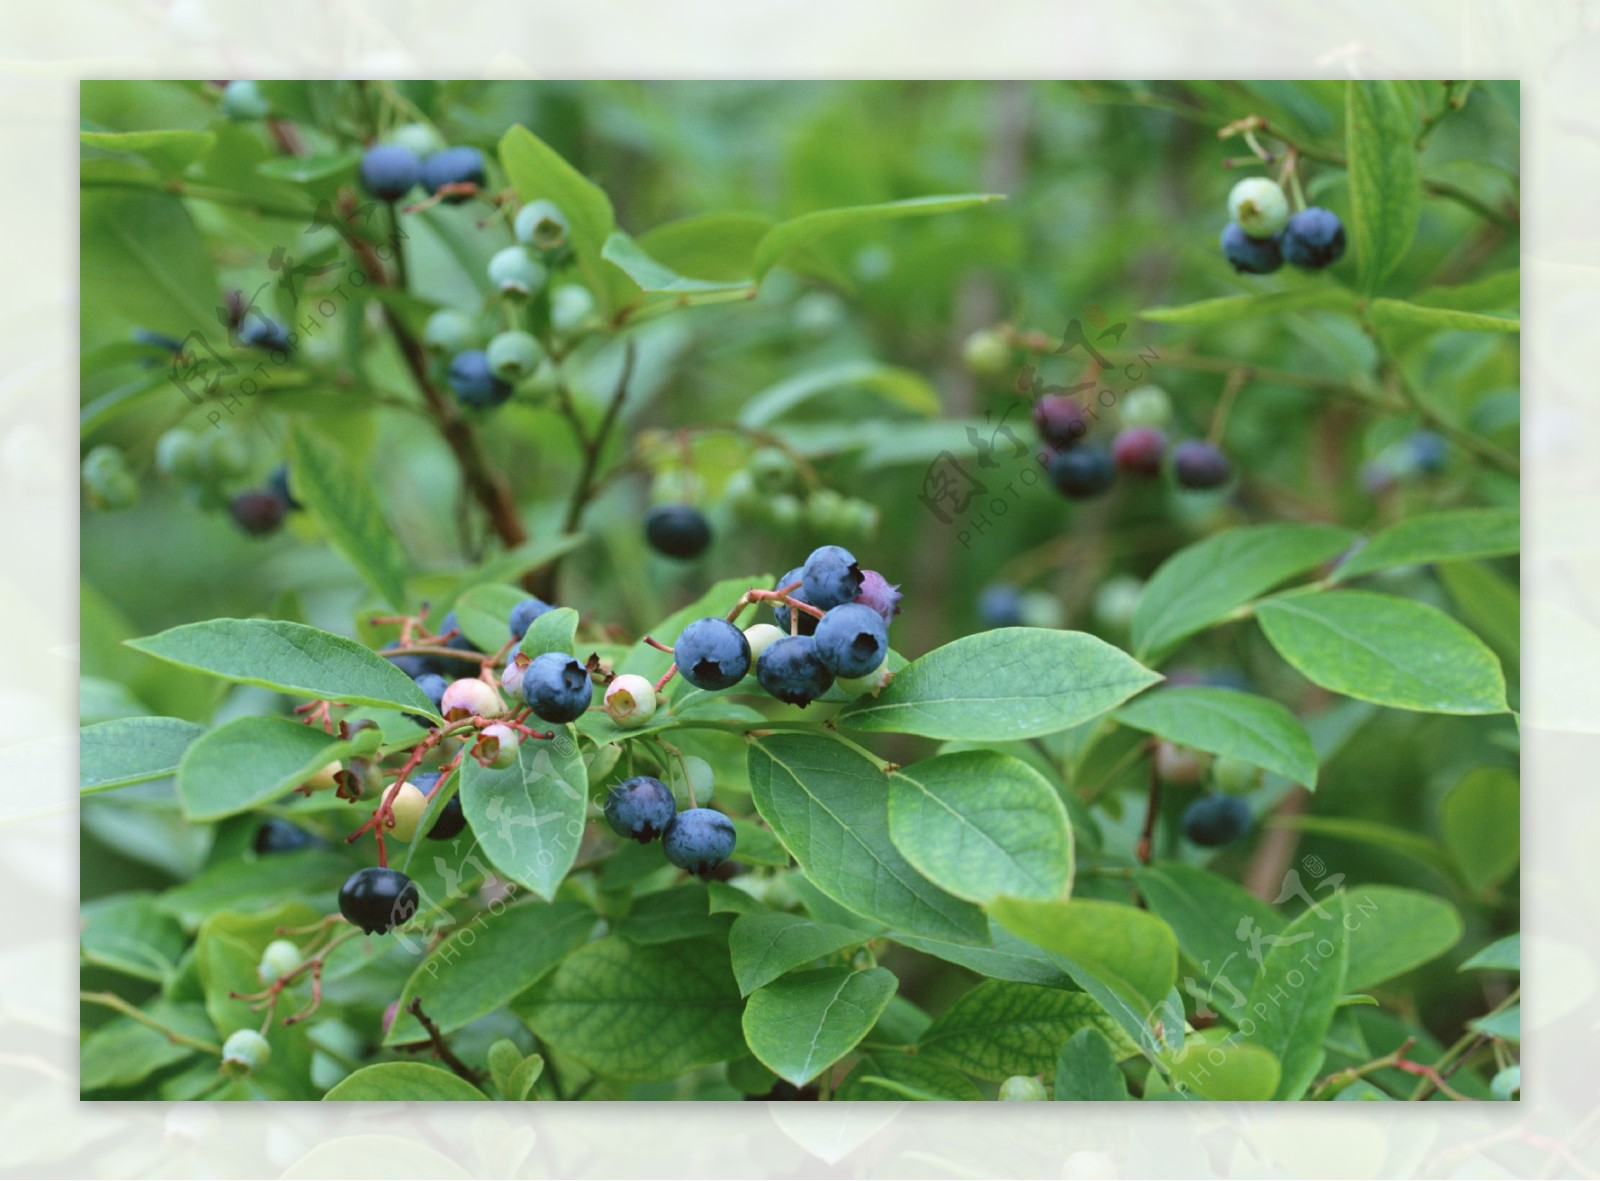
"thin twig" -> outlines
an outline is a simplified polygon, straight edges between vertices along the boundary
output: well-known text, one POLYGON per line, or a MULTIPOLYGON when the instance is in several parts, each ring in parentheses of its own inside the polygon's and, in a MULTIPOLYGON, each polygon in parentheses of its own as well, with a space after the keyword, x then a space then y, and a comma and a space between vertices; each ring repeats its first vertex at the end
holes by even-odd
POLYGON ((483 1077, 481 1073, 468 1066, 450 1048, 437 1024, 423 1010, 420 997, 414 997, 406 1008, 415 1017, 429 1035, 434 1056, 444 1062, 451 1070, 470 1084, 477 1086, 483 1077))

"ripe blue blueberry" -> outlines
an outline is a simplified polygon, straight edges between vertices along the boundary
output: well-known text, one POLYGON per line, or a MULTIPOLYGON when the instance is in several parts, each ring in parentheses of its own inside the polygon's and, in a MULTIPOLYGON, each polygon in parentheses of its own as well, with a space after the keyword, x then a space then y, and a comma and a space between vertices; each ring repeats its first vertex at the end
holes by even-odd
POLYGON ((290 489, 288 463, 280 462, 269 472, 266 482, 267 489, 279 497, 289 510, 299 510, 304 506, 294 498, 290 489))
POLYGON ((1194 490, 1212 489, 1225 485, 1232 477, 1232 467, 1226 456, 1216 446, 1201 440, 1186 440, 1176 445, 1172 453, 1172 463, 1174 478, 1181 487, 1194 490))
POLYGON ((613 787, 608 794, 604 807, 607 822, 618 836, 644 844, 665 833, 673 822, 676 812, 673 794, 659 779, 648 776, 638 776, 626 780, 613 787))
MULTIPOLYGON (((777 580, 774 589, 782 589, 786 587, 797 587, 789 592, 790 597, 801 602, 810 602, 804 597, 803 588, 796 585, 802 583, 802 568, 794 568, 787 572, 777 580)), ((773 605, 773 612, 776 625, 787 635, 791 632, 791 617, 794 613, 788 605, 776 601, 773 605)), ((798 634, 807 635, 814 633, 817 622, 817 618, 803 611, 798 613, 798 634)))
POLYGON ((1110 454, 1100 446, 1083 446, 1061 451, 1050 460, 1047 473, 1061 495, 1076 499, 1090 498, 1101 494, 1110 488, 1114 480, 1116 467, 1110 454))
POLYGON ((289 351, 291 346, 288 329, 279 321, 256 312, 249 314, 239 327, 237 335, 241 344, 269 351, 289 351))
POLYGON ((509 628, 512 639, 521 640, 534 620, 553 609, 552 605, 537 597, 527 597, 514 606, 509 615, 509 628))
POLYGON ((1205 796, 1191 803, 1183 812, 1182 823, 1185 834, 1192 843, 1206 847, 1217 847, 1231 843, 1245 834, 1251 824, 1251 809, 1244 799, 1233 795, 1205 796))
MULTIPOLYGON (((442 714, 442 703, 444 695, 450 683, 446 677, 435 672, 425 671, 414 678, 416 686, 428 697, 435 710, 442 714)), ((434 721, 422 715, 406 714, 408 718, 421 726, 430 728, 435 725, 434 721)))
POLYGON ((269 817, 260 824, 253 837, 253 849, 259 855, 290 853, 326 844, 319 837, 288 821, 277 817, 269 817))
POLYGON ((698 509, 686 504, 664 504, 651 509, 645 520, 645 537, 651 548, 666 556, 682 560, 690 560, 699 556, 708 548, 712 538, 709 522, 698 509))
POLYGON ((1034 405, 1032 416, 1041 438, 1053 448, 1069 448, 1075 446, 1088 432, 1088 423, 1084 410, 1073 397, 1062 395, 1048 395, 1038 399, 1034 405))
POLYGON ((448 378, 450 386, 462 403, 475 408, 486 409, 501 405, 512 395, 513 387, 495 374, 484 351, 474 349, 458 353, 451 361, 448 378))
POLYGON ((874 570, 864 570, 862 586, 855 601, 871 608, 879 613, 887 623, 892 622, 893 618, 901 612, 900 602, 903 596, 897 584, 889 584, 881 574, 874 570))
POLYGON ((1225 257, 1237 272, 1255 274, 1269 274, 1279 269, 1283 261, 1281 242, 1283 235, 1266 238, 1253 238, 1235 223, 1230 222, 1222 231, 1220 242, 1225 257))
POLYGON ((1159 475, 1166 446, 1165 436, 1158 428, 1144 426, 1126 427, 1113 439, 1112 456, 1118 469, 1131 474, 1150 476, 1159 475))
POLYGON ((823 610, 854 601, 863 586, 864 576, 853 554, 838 545, 824 545, 811 552, 801 571, 802 589, 805 601, 823 610))
POLYGON ((705 690, 722 690, 737 684, 750 671, 751 657, 749 644, 742 631, 727 620, 716 617, 707 617, 690 623, 680 634, 674 647, 674 658, 680 673, 688 683, 705 690))
POLYGON ((264 489, 252 489, 238 494, 231 500, 229 508, 231 517, 247 533, 258 536, 270 534, 281 526, 287 506, 275 493, 264 489))
POLYGON ((1427 474, 1436 474, 1444 470, 1448 460, 1448 444, 1442 435, 1430 430, 1418 430, 1411 435, 1407 441, 1410 456, 1417 470, 1427 474))
POLYGON ((422 165, 417 156, 406 147, 391 143, 373 146, 364 153, 359 170, 360 183, 369 194, 381 200, 394 201, 404 197, 417 183, 420 178, 422 165))
POLYGON ((1010 584, 994 584, 981 591, 977 604, 977 613, 981 622, 992 628, 1020 626, 1023 622, 1023 594, 1019 588, 1010 584))
POLYGON ((575 721, 588 709, 592 698, 590 678, 584 665, 569 653, 547 652, 533 659, 523 674, 522 689, 524 698, 535 714, 546 722, 561 724, 575 721))
POLYGON ((803 707, 827 692, 834 680, 833 675, 818 657, 813 636, 785 636, 764 649, 756 666, 756 675, 761 686, 774 697, 787 703, 803 707))
POLYGON ((666 830, 663 840, 663 850, 670 863, 698 876, 705 877, 732 855, 736 842, 736 833, 731 820, 723 814, 708 808, 692 808, 677 814, 666 830))
POLYGON ((1346 243, 1345 231, 1338 216, 1329 210, 1319 207, 1311 207, 1292 215, 1283 231, 1281 247, 1284 260, 1301 269, 1316 270, 1329 266, 1343 255, 1346 243))
POLYGON ((339 891, 339 903, 342 916, 368 934, 382 934, 396 926, 402 926, 415 915, 420 900, 416 883, 401 871, 382 867, 365 867, 350 876, 339 891))
POLYGON ((421 176, 423 186, 432 194, 437 194, 447 186, 473 186, 472 191, 463 190, 447 192, 441 198, 447 203, 455 204, 468 200, 485 182, 485 170, 482 155, 476 148, 462 146, 443 149, 430 156, 423 162, 421 176))
POLYGON ((830 609, 819 622, 814 638, 814 652, 826 669, 837 677, 864 677, 879 667, 888 653, 888 626, 881 614, 872 608, 860 603, 849 603, 830 609))

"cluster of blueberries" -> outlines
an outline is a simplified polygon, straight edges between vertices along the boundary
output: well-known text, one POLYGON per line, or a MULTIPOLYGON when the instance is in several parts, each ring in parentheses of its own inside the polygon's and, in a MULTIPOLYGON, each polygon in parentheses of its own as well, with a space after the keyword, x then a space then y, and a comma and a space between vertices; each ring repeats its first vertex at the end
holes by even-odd
POLYGON ((155 449, 155 468, 161 475, 189 487, 197 502, 206 507, 222 502, 235 523, 247 534, 263 537, 280 529, 288 514, 303 507, 291 492, 288 464, 281 461, 271 468, 261 484, 233 492, 228 491, 251 467, 250 451, 234 433, 214 431, 199 433, 180 427, 166 431, 158 440, 155 449))
POLYGON ((1098 497, 1111 487, 1118 472, 1134 478, 1157 478, 1167 464, 1177 487, 1198 492, 1223 487, 1233 478, 1232 464, 1216 445, 1201 439, 1186 439, 1169 448, 1165 429, 1173 414, 1169 397, 1157 386, 1142 386, 1128 392, 1121 401, 1122 426, 1109 449, 1085 441, 1090 427, 1085 409, 1068 395, 1044 395, 1034 403, 1033 420, 1044 446, 1038 457, 1059 493, 1071 499, 1098 497))
POLYGON ((1231 844, 1245 835, 1252 824, 1252 809, 1244 797, 1261 784, 1261 768, 1242 760, 1220 757, 1212 761, 1194 749, 1162 741, 1157 744, 1153 755, 1156 773, 1166 785, 1177 787, 1197 787, 1209 780, 1210 791, 1189 803, 1181 816, 1181 825, 1187 839, 1200 847, 1215 848, 1231 844))
POLYGON ((847 496, 830 488, 807 486, 793 457, 778 447, 757 448, 745 465, 730 474, 723 489, 724 498, 740 519, 763 530, 780 536, 796 531, 802 524, 815 535, 850 541, 864 540, 876 530, 880 518, 876 507, 863 499, 847 496))
POLYGON ((1222 232, 1220 242, 1225 257, 1240 273, 1267 274, 1277 271, 1285 261, 1302 270, 1322 270, 1343 256, 1346 244, 1345 232, 1340 218, 1327 208, 1312 206, 1291 214, 1288 201, 1280 185, 1262 176, 1240 180, 1229 193, 1228 205, 1230 220, 1222 232))

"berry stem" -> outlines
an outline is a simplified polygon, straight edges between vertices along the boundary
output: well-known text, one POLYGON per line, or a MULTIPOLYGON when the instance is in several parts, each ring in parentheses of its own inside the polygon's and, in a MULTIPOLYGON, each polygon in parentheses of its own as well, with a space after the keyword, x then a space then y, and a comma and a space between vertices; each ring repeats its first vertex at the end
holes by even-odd
POLYGON ((211 1055, 220 1056, 223 1048, 214 1043, 185 1034, 164 1024, 154 1017, 114 993, 107 991, 99 992, 80 990, 80 1001, 110 1008, 163 1035, 172 1043, 185 1046, 211 1055))
MULTIPOLYGON (((1149 759, 1149 788, 1143 825, 1136 846, 1136 857, 1143 864, 1147 865, 1151 863, 1154 832, 1160 809, 1161 795, 1161 780, 1155 755, 1157 745, 1153 739, 1144 745, 1149 759)), ((1144 909, 1146 904, 1141 896, 1140 905, 1144 909)))
POLYGON ((1224 433, 1228 417, 1240 391, 1248 379, 1249 371, 1245 368, 1241 367, 1229 372, 1223 391, 1213 415, 1206 440, 1214 446, 1219 445, 1224 433))
POLYGON ((476 1087, 481 1082, 481 1075, 463 1062, 451 1049, 446 1041, 440 1028, 423 1010, 420 997, 413 997, 406 1009, 423 1027, 428 1034, 433 1055, 447 1065, 457 1075, 476 1087))
POLYGON ((676 673, 678 668, 675 661, 669 667, 662 677, 657 680, 654 685, 655 691, 659 693, 671 680, 676 673))

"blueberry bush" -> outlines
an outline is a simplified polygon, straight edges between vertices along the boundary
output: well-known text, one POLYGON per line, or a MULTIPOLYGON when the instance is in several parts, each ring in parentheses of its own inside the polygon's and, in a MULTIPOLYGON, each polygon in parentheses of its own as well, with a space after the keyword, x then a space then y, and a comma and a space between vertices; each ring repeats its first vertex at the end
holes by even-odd
POLYGON ((624 83, 135 81, 82 86, 82 1094, 98 1099, 1422 1100, 1518 1097, 1518 91, 1515 83, 624 83))

